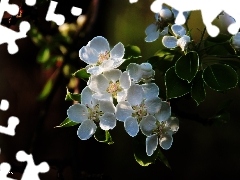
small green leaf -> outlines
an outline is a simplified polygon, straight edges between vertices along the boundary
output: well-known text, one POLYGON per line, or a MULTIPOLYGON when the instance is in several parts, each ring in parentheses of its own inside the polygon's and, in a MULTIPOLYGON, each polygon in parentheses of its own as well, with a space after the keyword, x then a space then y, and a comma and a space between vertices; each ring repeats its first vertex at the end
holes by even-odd
POLYGON ((90 76, 89 72, 88 74, 85 68, 83 68, 79 70, 74 73, 73 76, 76 77, 80 79, 87 80, 90 76))
POLYGON ((186 80, 190 83, 197 73, 199 66, 199 58, 197 52, 193 51, 192 52, 188 52, 187 54, 180 57, 177 61, 175 65, 175 71, 179 78, 186 80))
POLYGON ((236 71, 231 67, 229 65, 221 64, 213 64, 215 65, 208 66, 203 72, 203 78, 205 83, 211 88, 217 91, 223 91, 236 87, 238 82, 238 79, 236 71))
POLYGON ((53 85, 53 80, 50 78, 46 83, 43 88, 40 94, 37 99, 40 100, 45 100, 51 92, 53 85))
POLYGON ((60 125, 55 127, 55 128, 60 127, 69 127, 74 126, 78 124, 80 124, 72 121, 68 118, 66 118, 60 125))
POLYGON ((171 167, 167 159, 159 148, 157 149, 158 151, 158 155, 157 155, 159 160, 163 163, 166 164, 164 165, 170 169, 171 169, 171 167))
POLYGON ((204 83, 202 76, 202 71, 199 71, 192 82, 191 91, 191 95, 193 99, 194 99, 197 104, 198 105, 205 100, 206 94, 204 83))
POLYGON ((138 133, 138 134, 134 139, 133 143, 134 147, 134 156, 136 161, 142 166, 147 166, 153 163, 154 163, 158 156, 159 147, 152 155, 153 156, 148 156, 146 152, 146 146, 145 144, 146 140, 146 136, 140 133, 138 133))
POLYGON ((153 66, 154 69, 157 69, 164 73, 171 67, 174 65, 174 62, 166 60, 164 60, 164 59, 157 56, 152 56, 154 57, 150 57, 147 61, 149 63, 153 66))
POLYGON ((81 94, 78 94, 69 92, 68 87, 67 89, 67 93, 65 99, 65 101, 76 101, 80 102, 81 100, 81 94))
POLYGON ((37 61, 40 63, 46 63, 50 58, 50 49, 48 47, 44 47, 41 49, 40 50, 37 56, 37 61))
POLYGON ((131 45, 127 45, 129 46, 125 46, 125 50, 124 59, 138 58, 141 57, 141 51, 139 47, 137 46, 131 45))
POLYGON ((110 145, 114 143, 110 134, 109 131, 105 131, 103 130, 99 127, 98 127, 94 135, 94 137, 97 141, 109 144, 110 145))
POLYGON ((190 92, 191 86, 187 81, 181 79, 176 75, 175 71, 175 67, 170 67, 165 74, 165 79, 166 93, 167 99, 176 98, 184 95, 190 92))
POLYGON ((175 50, 167 49, 162 49, 158 51, 153 55, 156 56, 160 57, 167 61, 172 61, 175 55, 176 55, 176 51, 175 50))

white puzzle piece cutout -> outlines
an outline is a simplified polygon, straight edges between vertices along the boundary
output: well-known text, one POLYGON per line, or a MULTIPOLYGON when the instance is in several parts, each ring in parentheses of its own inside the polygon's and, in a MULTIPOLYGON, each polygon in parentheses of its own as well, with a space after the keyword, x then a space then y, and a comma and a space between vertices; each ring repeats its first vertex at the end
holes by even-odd
MULTIPOLYGON (((55 14, 55 12, 58 2, 54 1, 51 1, 48 9, 47 14, 45 19, 47 20, 45 21, 51 21, 55 22, 58 26, 63 25, 65 21, 65 19, 64 15, 60 14, 55 14)), ((72 15, 77 16, 81 15, 82 11, 82 9, 77 7, 74 7, 74 5, 71 9, 71 13, 72 15)))
POLYGON ((49 167, 48 163, 44 162, 42 162, 38 165, 35 165, 33 158, 34 157, 30 154, 28 154, 23 151, 18 151, 16 155, 16 159, 21 162, 27 162, 27 165, 22 176, 21 180, 40 180, 39 175, 39 173, 44 173, 48 172, 50 168, 49 167))
POLYGON ((213 37, 216 37, 219 33, 220 31, 218 27, 212 24, 212 23, 219 14, 223 11, 227 13, 235 19, 235 23, 229 25, 228 29, 229 33, 233 34, 233 35, 237 33, 240 27, 240 13, 239 9, 240 5, 240 1, 232 0, 225 1, 223 0, 218 1, 204 0, 155 0, 151 5, 151 10, 156 13, 160 12, 161 9, 163 4, 166 4, 170 6, 179 11, 179 12, 174 23, 182 25, 186 22, 186 20, 183 14, 184 11, 190 11, 201 10, 202 18, 207 30, 209 35, 213 37))
MULTIPOLYGON (((16 127, 19 123, 20 122, 18 118, 14 116, 11 116, 8 120, 8 127, 5 127, 0 125, 0 133, 5 134, 10 136, 14 136, 15 135, 15 131, 16 127)), ((0 110, 6 111, 9 107, 9 102, 7 100, 3 99, 2 98, 0 106, 0 110)))
MULTIPOLYGON (((28 22, 24 21, 20 23, 19 28, 20 31, 18 32, 12 30, 8 28, 1 25, 0 26, 0 44, 7 43, 8 45, 8 52, 11 54, 16 54, 14 53, 18 52, 18 46, 17 46, 15 41, 26 37, 26 33, 30 30, 30 25, 28 22)), ((9 0, 1 0, 0 5, 0 22, 2 21, 3 15, 5 11, 12 15, 17 15, 19 11, 19 7, 15 4, 9 4, 9 0)), ((26 0, 26 4, 30 6, 31 6, 35 5, 36 1, 37 0, 26 0)))

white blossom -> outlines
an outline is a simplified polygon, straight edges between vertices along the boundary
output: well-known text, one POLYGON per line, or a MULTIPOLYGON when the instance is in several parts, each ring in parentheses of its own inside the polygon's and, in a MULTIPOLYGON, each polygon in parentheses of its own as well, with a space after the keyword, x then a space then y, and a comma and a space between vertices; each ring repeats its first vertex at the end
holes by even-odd
POLYGON ((95 132, 97 128, 97 124, 99 124, 100 128, 104 130, 106 130, 113 129, 116 125, 115 108, 112 102, 108 101, 99 101, 92 97, 92 96, 94 92, 93 92, 88 86, 83 89, 81 96, 81 104, 78 103, 71 106, 69 108, 67 111, 68 118, 73 121, 81 124, 78 129, 77 133, 78 137, 82 140, 86 140, 90 138, 95 132))
POLYGON ((173 18, 173 14, 171 10, 168 7, 164 6, 157 12, 159 13, 155 13, 155 22, 151 24, 146 28, 145 33, 148 36, 145 39, 146 42, 152 42, 159 38, 160 36, 164 36, 164 35, 168 34, 168 22, 173 18))
POLYGON ((93 90, 96 93, 92 95, 94 96, 93 97, 99 100, 107 100, 112 101, 112 97, 113 98, 117 99, 117 102, 122 101, 124 101, 126 97, 127 91, 131 84, 131 80, 128 72, 126 71, 122 73, 122 71, 118 69, 111 69, 113 70, 106 71, 99 75, 93 76, 91 76, 88 82, 89 88, 93 90))
POLYGON ((92 75, 97 75, 102 73, 102 72, 110 70, 118 67, 122 64, 124 60, 123 58, 125 49, 122 43, 119 43, 113 47, 114 48, 110 51, 109 43, 108 42, 105 38, 101 36, 98 36, 94 38, 86 45, 88 46, 83 46, 79 51, 79 55, 80 59, 87 63, 88 65, 86 66, 87 72, 91 74, 92 75))
POLYGON ((164 36, 162 40, 163 45, 168 48, 174 48, 178 46, 183 50, 181 51, 185 51, 188 46, 189 42, 191 41, 189 36, 186 35, 186 31, 184 27, 180 25, 175 24, 171 26, 171 29, 172 31, 175 36, 164 36))
POLYGON ((116 109, 116 117, 119 121, 123 121, 125 129, 129 135, 133 137, 136 136, 139 130, 139 123, 144 119, 148 119, 150 115, 151 116, 157 113, 161 108, 162 103, 160 98, 158 96, 159 92, 158 91, 158 87, 153 83, 149 83, 151 84, 145 84, 144 86, 136 84, 132 84, 130 88, 129 89, 128 88, 126 101, 122 101, 117 104, 116 109))
POLYGON ((142 80, 144 82, 150 82, 153 78, 155 74, 155 72, 152 68, 152 65, 149 63, 143 63, 139 65, 139 64, 134 63, 130 63, 127 67, 127 71, 128 71, 131 78, 134 82, 138 82, 142 80))

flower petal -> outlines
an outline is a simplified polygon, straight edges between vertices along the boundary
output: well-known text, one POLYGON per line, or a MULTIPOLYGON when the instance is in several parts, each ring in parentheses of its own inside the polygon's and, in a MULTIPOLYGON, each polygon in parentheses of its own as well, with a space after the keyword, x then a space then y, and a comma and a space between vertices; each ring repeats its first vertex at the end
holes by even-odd
POLYGON ((168 34, 168 25, 167 27, 163 27, 165 28, 160 32, 159 36, 164 36, 168 34))
POLYGON ((99 94, 101 93, 97 93, 93 94, 93 98, 94 98, 100 101, 111 101, 112 102, 113 101, 112 96, 112 95, 106 92, 107 93, 99 94))
POLYGON ((89 81, 89 88, 94 91, 98 93, 102 93, 106 92, 107 89, 109 85, 109 81, 108 80, 104 75, 100 74, 96 76, 91 76, 90 80, 89 81))
POLYGON ((128 134, 132 137, 136 136, 139 130, 139 128, 138 124, 137 119, 132 117, 129 117, 125 120, 124 125, 125 129, 128 134))
POLYGON ((123 44, 120 42, 117 44, 116 44, 110 52, 110 55, 111 59, 122 59, 124 56, 125 49, 123 44))
POLYGON ((159 140, 159 144, 163 149, 167 150, 171 147, 173 140, 172 135, 171 135, 166 134, 162 136, 159 140))
POLYGON ((114 114, 112 113, 107 112, 101 117, 100 118, 100 122, 99 124, 102 130, 106 130, 113 129, 116 125, 116 118, 114 114))
POLYGON ((140 123, 139 124, 141 130, 144 135, 149 136, 151 135, 153 130, 157 128, 156 122, 156 118, 153 116, 150 115, 146 117, 147 118, 142 119, 140 123))
POLYGON ((177 41, 177 45, 181 47, 181 48, 183 52, 187 47, 187 46, 190 41, 190 37, 186 35, 184 35, 179 39, 177 41))
POLYGON ((102 74, 110 81, 115 82, 120 79, 121 74, 122 74, 121 70, 117 69, 111 69, 113 70, 106 71, 102 74))
POLYGON ((82 90, 81 97, 81 104, 83 104, 89 107, 93 107, 91 106, 92 104, 92 99, 93 91, 87 86, 82 90))
POLYGON ((156 24, 152 24, 150 25, 146 28, 145 33, 147 36, 145 39, 146 42, 152 42, 158 39, 159 37, 159 30, 157 28, 156 24))
POLYGON ((143 88, 140 85, 134 84, 127 90, 127 101, 133 106, 141 104, 143 100, 144 94, 143 88))
POLYGON ((144 98, 146 99, 150 99, 154 97, 158 97, 159 93, 159 89, 157 85, 154 83, 147 83, 149 84, 144 84, 142 85, 144 93, 144 98))
POLYGON ((150 99, 146 99, 145 101, 145 104, 147 108, 147 111, 148 113, 153 115, 154 114, 158 112, 159 112, 159 111, 161 108, 162 102, 160 98, 156 97, 150 99))
POLYGON ((158 139, 156 134, 153 135, 146 138, 146 152, 148 156, 151 156, 157 148, 158 140, 158 139))
POLYGON ((98 36, 94 38, 89 42, 89 46, 94 49, 95 49, 99 56, 100 52, 101 53, 109 52, 110 50, 109 44, 107 40, 106 38, 105 40, 105 38, 101 36, 98 36))
POLYGON ((117 94, 117 102, 125 101, 127 96, 127 91, 125 90, 121 90, 123 91, 119 91, 117 94))
POLYGON ((100 111, 102 111, 104 113, 108 112, 111 113, 115 113, 115 107, 112 102, 108 101, 99 101, 99 107, 100 111))
POLYGON ((142 75, 143 73, 140 65, 134 63, 130 63, 127 67, 127 71, 128 71, 131 78, 132 79, 137 82, 142 78, 142 75))
POLYGON ((102 73, 103 69, 99 66, 95 66, 89 67, 88 65, 87 72, 88 73, 92 75, 98 75, 102 73))
POLYGON ((130 104, 131 103, 129 103, 125 101, 121 101, 123 102, 119 102, 116 107, 116 118, 120 121, 125 121, 128 117, 132 116, 133 110, 130 104))
POLYGON ((119 80, 120 86, 124 89, 128 89, 129 88, 131 84, 131 80, 128 72, 126 71, 122 73, 119 80))
POLYGON ((75 122, 81 123, 86 120, 88 119, 88 110, 86 106, 78 103, 79 104, 75 104, 69 107, 68 111, 67 109, 67 114, 69 119, 75 122))
POLYGON ((170 103, 168 103, 164 101, 163 103, 162 101, 162 105, 161 108, 159 112, 155 114, 155 118, 156 117, 158 121, 162 122, 167 120, 171 115, 171 108, 169 104, 170 103))
POLYGON ((97 128, 96 124, 91 120, 86 120, 82 122, 78 129, 77 133, 78 137, 82 140, 86 140, 90 138, 95 132, 97 128))
POLYGON ((101 65, 100 63, 100 67, 102 68, 102 72, 107 71, 115 68, 112 66, 114 65, 114 61, 110 59, 103 61, 101 65))
POLYGON ((79 51, 79 56, 81 60, 88 64, 96 64, 98 60, 98 53, 93 49, 88 46, 83 46, 79 51))
POLYGON ((167 126, 169 127, 171 131, 175 132, 178 131, 179 127, 179 119, 175 117, 171 117, 167 120, 166 125, 167 126))
POLYGON ((168 8, 164 8, 162 9, 161 9, 159 13, 162 18, 166 20, 168 20, 172 18, 172 13, 168 8))
POLYGON ((171 28, 175 36, 179 37, 180 36, 181 37, 186 34, 186 31, 184 27, 180 25, 175 24, 171 26, 171 28))
POLYGON ((173 48, 177 47, 177 38, 173 36, 164 36, 162 40, 162 44, 166 47, 169 48, 173 48))

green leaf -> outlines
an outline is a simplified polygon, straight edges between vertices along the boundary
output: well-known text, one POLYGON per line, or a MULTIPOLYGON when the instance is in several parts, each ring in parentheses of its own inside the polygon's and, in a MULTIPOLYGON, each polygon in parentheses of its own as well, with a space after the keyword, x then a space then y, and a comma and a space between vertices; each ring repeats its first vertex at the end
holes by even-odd
POLYGON ((238 78, 238 86, 240 89, 240 69, 237 70, 238 78))
POLYGON ((147 61, 149 63, 153 66, 154 69, 157 69, 164 73, 171 67, 175 64, 174 63, 173 61, 164 60, 163 58, 156 56, 152 56, 154 57, 150 57, 147 61))
POLYGON ((165 166, 169 168, 170 170, 171 168, 171 167, 167 159, 159 148, 157 149, 158 151, 158 155, 157 156, 160 161, 165 164, 165 166))
POLYGON ((127 66, 131 63, 138 63, 139 59, 141 56, 141 51, 139 47, 137 46, 129 45, 125 47, 125 53, 123 59, 125 59, 125 61, 117 68, 123 70, 124 68, 125 70, 127 66))
POLYGON ((139 47, 137 46, 131 45, 127 45, 129 46, 125 46, 124 60, 125 59, 137 58, 141 57, 141 51, 139 47))
POLYGON ((187 81, 181 79, 176 75, 175 71, 175 67, 170 67, 165 74, 165 79, 166 93, 167 99, 176 98, 184 95, 190 92, 191 86, 187 81))
POLYGON ((231 67, 229 65, 221 64, 216 64, 209 66, 203 70, 203 78, 205 83, 211 88, 217 91, 223 91, 236 87, 238 82, 238 79, 236 71, 231 67))
POLYGON ((88 79, 90 76, 89 72, 88 74, 85 68, 83 68, 79 70, 74 73, 73 76, 79 78, 79 79, 88 80, 88 79))
POLYGON ((208 41, 218 43, 222 43, 228 41, 231 37, 231 35, 223 34, 220 33, 217 37, 213 37, 209 36, 207 38, 208 41))
POLYGON ((180 57, 177 61, 175 65, 175 71, 179 78, 186 80, 190 83, 197 73, 199 66, 199 58, 197 52, 193 51, 191 52, 189 52, 185 55, 180 57))
POLYGON ((110 134, 109 131, 105 131, 103 130, 99 127, 98 127, 94 135, 94 137, 97 141, 108 144, 110 145, 114 143, 110 134))
POLYGON ((67 89, 67 93, 65 97, 65 101, 76 101, 80 102, 81 100, 81 94, 73 93, 69 92, 68 87, 67 89))
POLYGON ((50 50, 48 47, 43 47, 43 49, 42 47, 38 53, 37 57, 37 61, 40 63, 45 63, 49 60, 51 55, 50 50))
POLYGON ((43 88, 40 94, 37 99, 40 100, 45 100, 51 92, 53 85, 53 80, 50 78, 46 83, 43 88))
POLYGON ((158 51, 153 55, 156 56, 160 57, 167 61, 172 61, 175 55, 176 55, 176 51, 175 50, 167 49, 162 49, 158 51))
POLYGON ((136 161, 142 166, 147 166, 153 163, 154 163, 158 156, 159 150, 159 148, 156 149, 152 156, 148 156, 146 152, 146 147, 145 143, 146 141, 146 135, 145 137, 142 133, 138 133, 138 135, 134 137, 133 143, 134 149, 134 156, 136 161))
POLYGON ((205 100, 206 94, 204 83, 202 76, 203 71, 199 71, 192 82, 191 91, 191 96, 195 101, 197 104, 198 105, 205 100))
POLYGON ((60 125, 55 127, 55 128, 62 127, 69 127, 74 126, 78 124, 80 124, 72 121, 68 118, 66 118, 60 125))

